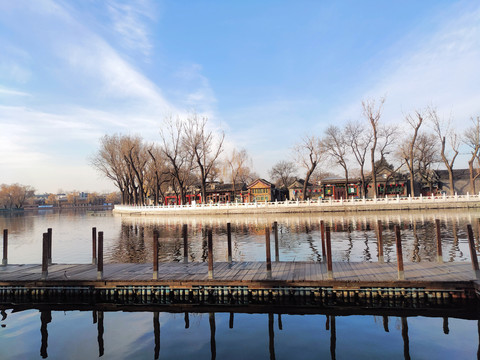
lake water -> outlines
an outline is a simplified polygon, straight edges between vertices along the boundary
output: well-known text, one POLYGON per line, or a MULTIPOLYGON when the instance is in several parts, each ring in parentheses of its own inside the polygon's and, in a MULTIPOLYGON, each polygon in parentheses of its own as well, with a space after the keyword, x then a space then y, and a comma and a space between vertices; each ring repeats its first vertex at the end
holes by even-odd
MULTIPOLYGON (((355 308, 348 313, 339 308, 318 309, 318 313, 300 314, 268 314, 269 309, 255 313, 224 313, 220 306, 215 314, 192 308, 189 313, 168 312, 166 306, 156 309, 128 308, 123 311, 84 311, 54 308, 30 309, 3 307, 0 331, 0 359, 32 359, 48 357, 54 359, 88 359, 100 357, 108 359, 266 359, 361 358, 424 359, 473 359, 479 349, 479 316, 476 310, 457 313, 450 310, 431 312, 370 312, 355 308)), ((466 224, 474 225, 474 233, 478 234, 479 211, 413 212, 343 215, 295 215, 192 217, 140 217, 116 216, 108 212, 66 211, 51 211, 4 214, 0 215, 0 229, 9 228, 9 263, 41 263, 41 235, 49 228, 53 228, 53 261, 60 263, 91 263, 91 227, 104 232, 106 262, 152 262, 152 233, 155 228, 161 232, 160 261, 183 261, 182 223, 188 225, 190 261, 206 261, 206 228, 213 228, 215 261, 224 261, 226 256, 226 222, 232 223, 233 258, 238 261, 265 260, 265 228, 277 220, 279 227, 280 261, 316 261, 321 260, 320 219, 332 228, 333 261, 377 261, 376 223, 380 219, 384 225, 385 261, 396 261, 393 225, 400 224, 402 231, 404 261, 436 261, 436 252, 434 219, 441 219, 444 261, 470 261, 466 232, 466 224)))

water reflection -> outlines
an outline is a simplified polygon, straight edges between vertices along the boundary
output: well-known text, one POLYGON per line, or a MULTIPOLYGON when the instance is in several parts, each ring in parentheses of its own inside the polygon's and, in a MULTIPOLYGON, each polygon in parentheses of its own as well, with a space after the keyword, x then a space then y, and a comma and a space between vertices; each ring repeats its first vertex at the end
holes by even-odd
POLYGON ((80 211, 44 212, 0 215, 0 229, 9 228, 9 263, 41 263, 41 235, 49 228, 53 228, 53 263, 88 263, 92 261, 91 236, 92 226, 105 233, 105 261, 120 263, 148 263, 152 261, 153 251, 152 239, 154 230, 160 231, 160 261, 184 261, 183 225, 187 224, 188 248, 188 261, 207 261, 207 229, 211 227, 214 237, 215 261, 227 261, 227 223, 231 223, 233 261, 265 260, 265 226, 271 227, 274 222, 278 222, 278 252, 275 246, 275 261, 323 261, 322 223, 331 228, 333 261, 381 261, 396 262, 394 225, 401 225, 405 260, 414 262, 437 261, 435 230, 435 219, 440 220, 444 261, 471 261, 467 242, 466 225, 473 224, 477 238, 474 244, 479 251, 480 210, 460 211, 448 211, 396 212, 341 214, 306 214, 284 215, 280 214, 260 215, 160 217, 152 216, 105 216, 99 217, 80 211), (380 255, 378 221, 382 223, 383 254, 380 255))
MULTIPOLYGON (((124 313, 99 310, 87 311, 54 311, 43 308, 40 312, 40 358, 69 358, 112 358, 151 357, 152 351, 155 359, 182 358, 253 358, 265 358, 276 359, 278 353, 283 358, 297 358, 300 352, 302 358, 364 358, 394 356, 403 350, 403 358, 472 358, 480 348, 480 322, 476 319, 450 318, 441 314, 428 318, 396 314, 358 315, 337 313, 331 310, 326 314, 278 314, 276 328, 274 312, 249 314, 228 312, 183 313, 183 320, 177 314, 160 311, 124 313), (92 328, 84 325, 84 319, 90 318, 96 326, 96 346, 92 347, 93 337, 89 336, 92 328), (414 354, 410 348, 412 334, 414 334, 414 354), (382 317, 381 327, 377 326, 377 317, 382 317), (391 319, 398 325, 389 329, 391 319), (108 322, 108 332, 104 328, 104 321, 108 322), (110 339, 106 348, 104 337, 110 339), (125 332, 125 324, 131 329, 125 332), (324 329, 319 325, 324 322, 324 329)), ((1 327, 0 346, 2 350, 2 359, 27 358, 36 358, 34 347, 38 344, 33 333, 29 332, 30 323, 38 320, 29 316, 37 310, 20 309, 13 311, 4 309, 2 323, 8 322, 9 326, 1 327), (25 346, 21 350, 17 346, 19 341, 25 346)))

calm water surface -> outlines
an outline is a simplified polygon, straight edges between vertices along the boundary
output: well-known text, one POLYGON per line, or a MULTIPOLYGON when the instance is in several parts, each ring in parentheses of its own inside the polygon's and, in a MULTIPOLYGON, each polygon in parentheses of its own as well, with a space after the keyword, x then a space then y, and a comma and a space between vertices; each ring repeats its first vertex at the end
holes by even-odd
MULTIPOLYGON (((161 308, 162 312, 122 311, 113 312, 81 311, 63 311, 4 308, 0 325, 0 359, 7 359, 87 359, 101 357, 107 359, 194 359, 334 359, 368 358, 415 359, 471 359, 476 357, 479 344, 478 312, 469 313, 467 319, 451 317, 446 320, 442 317, 365 315, 333 316, 319 315, 234 314, 233 328, 229 327, 232 320, 230 313, 170 313, 161 308)), ((226 222, 232 223, 234 251, 234 260, 264 260, 265 226, 277 221, 279 225, 280 260, 314 261, 321 260, 320 219, 332 227, 333 256, 335 261, 377 261, 375 225, 378 219, 384 223, 385 261, 395 261, 393 225, 401 224, 405 261, 436 261, 434 219, 441 219, 444 261, 470 261, 465 225, 472 224, 477 235, 479 211, 362 214, 358 215, 297 215, 163 218, 114 216, 110 212, 61 211, 0 215, 0 229, 9 228, 9 263, 41 263, 41 236, 50 226, 53 230, 53 261, 60 263, 89 263, 91 259, 91 228, 95 226, 100 231, 104 231, 106 262, 152 262, 152 231, 157 228, 161 234, 161 261, 183 261, 182 223, 188 224, 190 261, 206 261, 205 228, 213 228, 215 261, 224 261, 226 254, 226 222)))

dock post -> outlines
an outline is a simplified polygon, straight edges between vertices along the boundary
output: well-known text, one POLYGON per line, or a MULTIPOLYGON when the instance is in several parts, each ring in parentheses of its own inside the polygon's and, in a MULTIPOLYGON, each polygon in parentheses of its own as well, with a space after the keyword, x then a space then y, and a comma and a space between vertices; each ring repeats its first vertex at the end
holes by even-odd
POLYGON ((42 253, 42 271, 41 280, 46 280, 48 276, 48 243, 49 245, 48 233, 43 233, 42 253))
POLYGON ((182 230, 183 239, 184 247, 184 263, 188 263, 188 229, 187 224, 184 224, 182 230))
POLYGON ((383 228, 382 221, 380 220, 377 221, 378 241, 378 262, 380 263, 384 263, 383 241, 383 228))
POLYGON ((2 265, 7 265, 8 263, 8 229, 4 229, 3 232, 3 252, 2 265))
POLYGON ((208 275, 209 279, 213 279, 214 274, 213 263, 213 248, 212 231, 210 228, 208 231, 208 275))
POLYGON ((231 224, 229 223, 227 223, 227 259, 230 264, 232 261, 232 253, 231 234, 231 224))
POLYGON ((401 241, 400 229, 399 225, 395 225, 395 236, 396 240, 397 260, 398 276, 398 280, 403 280, 405 279, 404 272, 403 257, 401 241))
POLYGON ((274 235, 275 245, 275 262, 279 262, 280 261, 279 256, 279 247, 278 228, 278 224, 276 220, 273 224, 274 235))
POLYGON ((321 238, 322 252, 323 259, 325 262, 326 258, 326 254, 325 239, 325 225, 323 220, 320 221, 321 238))
POLYGON ((96 227, 92 227, 92 263, 93 265, 97 265, 97 231, 96 227))
POLYGON ((272 276, 271 263, 271 258, 270 239, 270 229, 268 225, 266 225, 265 227, 265 231, 266 251, 266 263, 267 277, 269 280, 272 276))
POLYGON ((327 266, 327 278, 331 280, 333 279, 333 272, 332 259, 331 244, 330 231, 330 227, 326 226, 325 232, 326 236, 326 246, 327 266))
POLYGON ((475 248, 473 233, 472 228, 470 224, 468 224, 467 227, 469 245, 470 253, 472 261, 472 266, 475 273, 476 279, 480 279, 480 273, 477 255, 475 248))
POLYGON ((439 263, 443 263, 442 243, 441 242, 440 222, 439 218, 438 220, 437 218, 435 221, 436 232, 437 248, 437 260, 439 263))
POLYGON ((51 265, 52 263, 52 228, 48 228, 47 230, 48 236, 48 265, 51 265))
POLYGON ((157 280, 158 278, 158 255, 159 245, 158 241, 159 235, 158 231, 155 229, 153 232, 153 280, 157 280))
POLYGON ((102 232, 98 232, 98 253, 97 272, 97 280, 103 280, 103 232, 101 231, 102 232))

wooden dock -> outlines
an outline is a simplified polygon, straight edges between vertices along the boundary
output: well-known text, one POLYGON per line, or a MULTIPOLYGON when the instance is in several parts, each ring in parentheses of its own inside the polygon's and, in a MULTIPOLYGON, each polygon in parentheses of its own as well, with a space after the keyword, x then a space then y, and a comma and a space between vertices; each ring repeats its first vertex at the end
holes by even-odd
POLYGON ((271 273, 267 270, 265 262, 214 262, 214 275, 209 274, 209 264, 202 262, 187 263, 160 263, 154 280, 153 264, 105 264, 102 279, 98 279, 97 265, 88 264, 53 264, 48 267, 48 274, 45 280, 41 265, 7 265, 0 267, 0 305, 17 304, 88 304, 109 303, 114 304, 173 305, 263 305, 294 305, 322 307, 335 306, 353 306, 381 308, 408 308, 412 309, 459 306, 470 306, 477 301, 479 287, 470 263, 460 262, 441 264, 430 262, 404 264, 404 280, 398 280, 398 268, 392 263, 359 263, 333 262, 333 279, 329 278, 327 264, 319 262, 275 262, 271 264, 271 273))
MULTIPOLYGON (((160 304, 180 303, 185 304, 276 304, 288 301, 293 303, 331 305, 339 302, 367 306, 379 301, 382 307, 384 300, 389 301, 389 306, 410 306, 415 307, 428 305, 431 298, 447 303, 457 299, 477 300, 480 290, 479 283, 480 273, 471 225, 467 225, 469 244, 472 262, 443 262, 441 249, 440 223, 436 221, 438 262, 413 262, 404 264, 399 225, 395 226, 397 264, 383 262, 382 224, 378 223, 378 241, 379 247, 378 262, 332 262, 330 229, 321 223, 323 262, 279 262, 277 223, 273 224, 275 243, 275 262, 271 261, 270 229, 266 225, 266 262, 249 262, 241 261, 213 262, 212 230, 208 228, 208 262, 188 262, 188 243, 186 225, 183 229, 184 247, 184 262, 158 263, 159 231, 153 231, 153 263, 103 264, 103 232, 96 232, 96 228, 92 228, 92 264, 52 264, 52 229, 43 234, 42 264, 21 265, 7 264, 8 232, 4 230, 4 255, 0 272, 0 304, 47 302, 68 302, 72 300, 80 302, 90 302, 160 304)), ((232 259, 230 229, 227 225, 228 259, 232 259)))
POLYGON ((194 262, 188 263, 170 262, 158 264, 158 279, 152 280, 153 268, 152 264, 104 264, 103 280, 97 280, 97 266, 90 264, 53 264, 48 266, 48 280, 42 280, 42 265, 17 265, 11 264, 0 267, 0 286, 27 286, 31 285, 60 286, 92 285, 98 287, 121 284, 134 285, 148 284, 167 285, 171 287, 187 287, 195 285, 247 286, 253 288, 259 288, 277 286, 313 286, 356 287, 401 286, 430 288, 453 289, 463 287, 474 282, 475 275, 469 262, 436 263, 432 262, 405 263, 405 280, 397 280, 397 267, 395 263, 372 263, 333 262, 333 279, 327 279, 327 264, 319 262, 272 262, 271 277, 267 274, 265 262, 214 262, 214 277, 210 278, 208 272, 208 262, 194 262))

